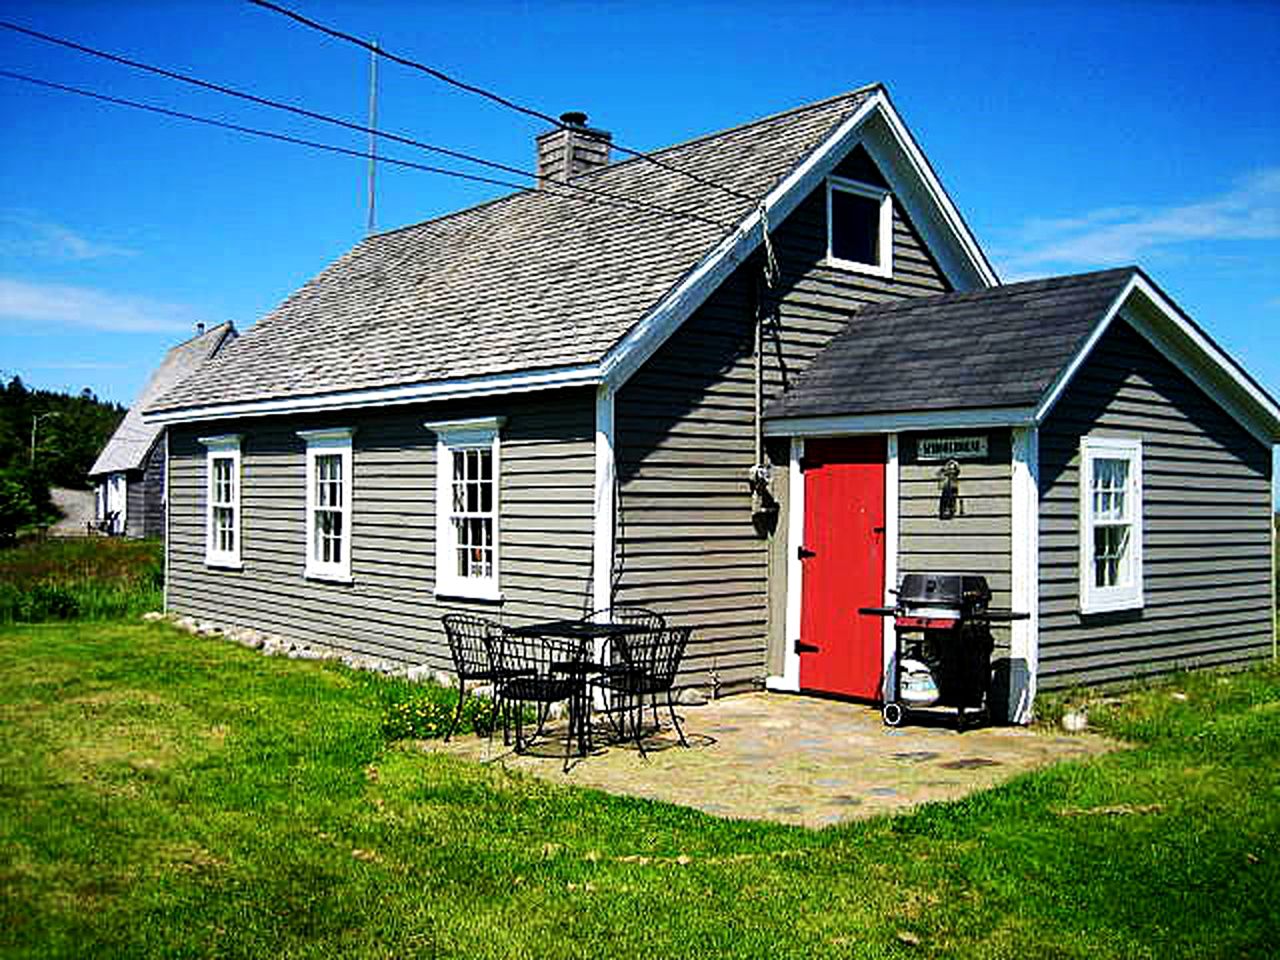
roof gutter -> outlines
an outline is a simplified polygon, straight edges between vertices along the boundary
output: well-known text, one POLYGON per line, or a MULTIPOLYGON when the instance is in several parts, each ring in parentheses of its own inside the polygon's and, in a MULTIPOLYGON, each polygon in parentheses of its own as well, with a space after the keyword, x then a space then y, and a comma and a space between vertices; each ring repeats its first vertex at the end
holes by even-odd
POLYGON ((294 397, 276 398, 142 412, 145 423, 178 424, 251 417, 346 410, 473 398, 534 391, 599 385, 603 378, 599 365, 589 365, 412 384, 294 397))

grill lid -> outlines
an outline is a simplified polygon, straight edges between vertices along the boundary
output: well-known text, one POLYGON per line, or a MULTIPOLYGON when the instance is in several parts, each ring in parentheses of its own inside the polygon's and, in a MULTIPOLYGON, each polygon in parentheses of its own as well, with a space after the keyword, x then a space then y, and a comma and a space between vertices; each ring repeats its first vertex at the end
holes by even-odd
POLYGON ((902 578, 898 592, 898 604, 905 607, 925 606, 939 608, 982 608, 989 604, 992 594, 985 577, 980 575, 948 573, 905 573, 902 578))

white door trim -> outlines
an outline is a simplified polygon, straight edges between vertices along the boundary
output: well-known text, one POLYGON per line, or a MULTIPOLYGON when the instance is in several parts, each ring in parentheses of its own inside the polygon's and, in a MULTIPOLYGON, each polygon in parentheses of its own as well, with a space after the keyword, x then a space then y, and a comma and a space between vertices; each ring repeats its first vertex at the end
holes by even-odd
POLYGON ((798 552, 804 537, 805 503, 804 476, 801 467, 804 454, 804 437, 791 438, 788 486, 788 514, 785 547, 787 562, 786 604, 784 639, 783 673, 766 677, 766 688, 770 690, 792 692, 799 692, 799 656, 796 645, 800 637, 803 565, 798 552))
MULTIPOLYGON (((899 433, 886 434, 885 501, 884 569, 884 594, 882 601, 885 606, 893 606, 896 600, 895 592, 899 573, 900 499, 899 433)), ((884 617, 883 622, 882 686, 882 697, 887 699, 889 678, 896 664, 897 637, 893 617, 884 617)))

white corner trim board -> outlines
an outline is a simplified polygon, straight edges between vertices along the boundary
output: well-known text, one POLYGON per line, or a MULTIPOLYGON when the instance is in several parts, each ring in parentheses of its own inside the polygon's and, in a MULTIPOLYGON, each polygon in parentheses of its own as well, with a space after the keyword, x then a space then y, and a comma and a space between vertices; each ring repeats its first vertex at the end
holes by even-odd
POLYGON ((1012 460, 1011 604, 1014 610, 1029 613, 1029 620, 1013 621, 1010 628, 1010 671, 1008 716, 1014 723, 1026 724, 1032 721, 1038 669, 1039 547, 1039 468, 1038 429, 1034 427, 1019 427, 1013 429, 1012 460), (1025 671, 1018 668, 1025 663, 1025 671))
POLYGON ((593 611, 607 615, 612 608, 613 570, 615 553, 616 503, 614 392, 607 384, 597 388, 595 407, 595 449, 593 511, 593 611))

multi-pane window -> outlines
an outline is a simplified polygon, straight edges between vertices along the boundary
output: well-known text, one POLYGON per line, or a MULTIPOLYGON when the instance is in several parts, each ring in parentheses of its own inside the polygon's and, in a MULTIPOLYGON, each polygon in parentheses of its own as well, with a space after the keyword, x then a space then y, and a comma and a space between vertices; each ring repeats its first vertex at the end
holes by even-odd
POLYGON ((480 420, 433 422, 425 425, 437 434, 437 504, 436 543, 437 593, 484 599, 499 599, 500 550, 499 545, 499 431, 503 422, 499 417, 480 420))
POLYGON ((1081 550, 1080 565, 1081 607, 1084 612, 1103 612, 1142 606, 1141 441, 1117 438, 1084 438, 1081 449, 1081 550))
POLYGON ((461 578, 492 579, 494 570, 495 530, 494 502, 493 453, 490 447, 474 448, 463 447, 451 450, 453 466, 451 522, 455 536, 456 575, 461 578))
POLYGON ((827 182, 828 259, 833 265, 881 276, 892 276, 892 196, 886 189, 831 176, 827 182))
POLYGON ((351 581, 352 451, 351 428, 298 432, 307 443, 306 464, 306 520, 307 536, 305 574, 310 577, 330 580, 351 581))
POLYGON ((215 553, 231 553, 235 551, 236 543, 234 472, 234 459, 229 456, 216 456, 211 459, 213 472, 212 489, 213 533, 215 553))
POLYGON ((239 567, 241 562, 240 535, 241 509, 241 439, 240 435, 226 435, 201 439, 207 450, 206 459, 206 563, 212 566, 239 567))
POLYGON ((315 457, 314 523, 313 559, 322 564, 338 564, 342 562, 343 552, 343 475, 341 454, 322 454, 315 457))

